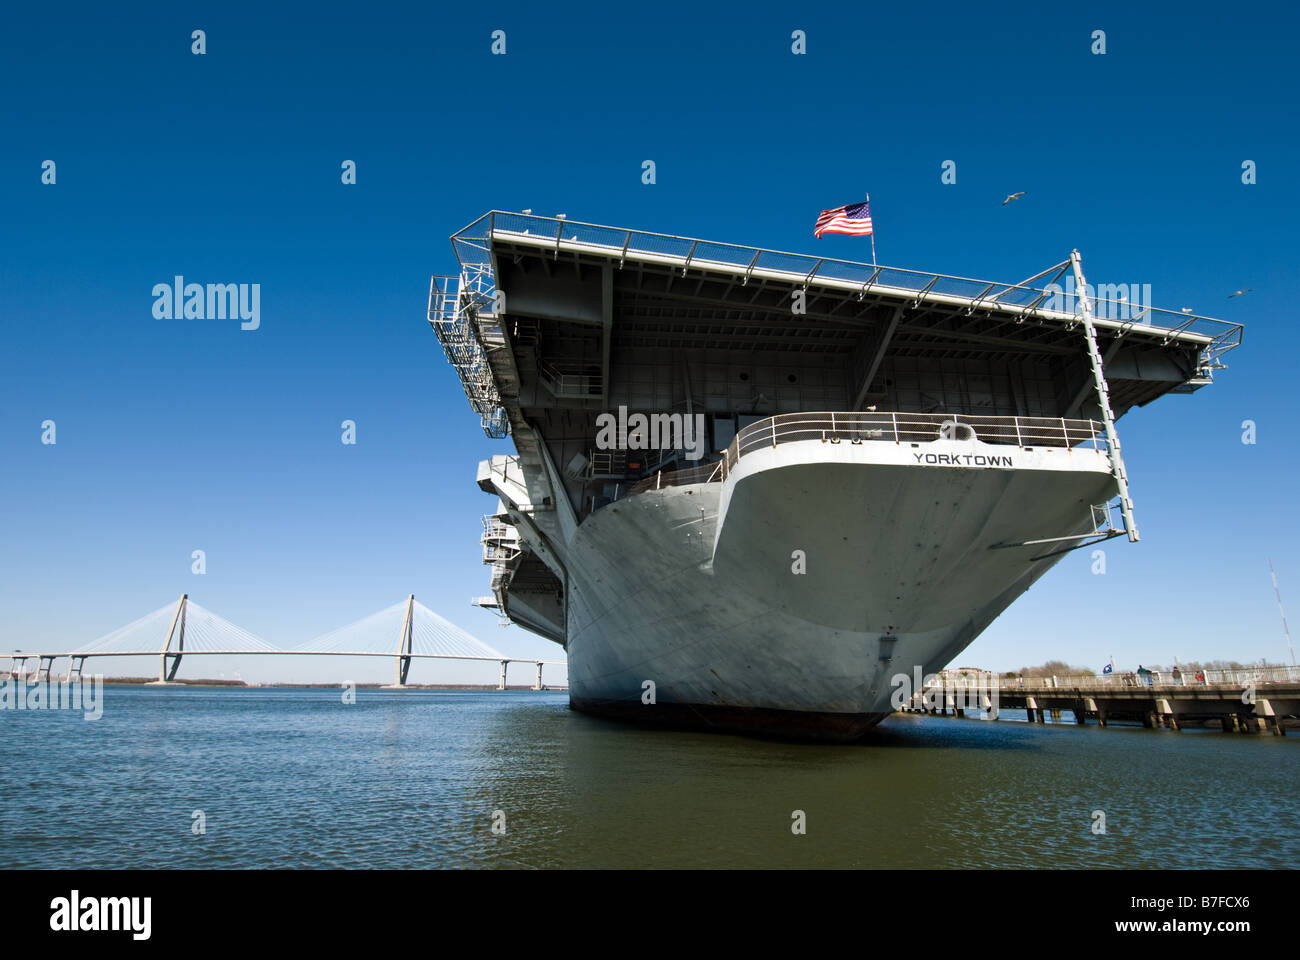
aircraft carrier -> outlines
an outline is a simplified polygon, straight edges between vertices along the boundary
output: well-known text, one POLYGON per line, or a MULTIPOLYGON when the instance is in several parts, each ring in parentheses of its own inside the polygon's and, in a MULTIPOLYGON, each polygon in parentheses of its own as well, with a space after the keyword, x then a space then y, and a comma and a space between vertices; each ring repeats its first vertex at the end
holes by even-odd
POLYGON ((451 237, 460 272, 431 280, 428 318, 489 438, 512 438, 515 451, 479 463, 476 481, 497 503, 484 522, 483 557, 491 566, 491 596, 475 601, 566 648, 572 708, 652 723, 830 739, 856 738, 891 712, 892 677, 940 670, 1068 551, 1139 532, 1115 422, 1134 406, 1207 387, 1243 334, 1240 325, 1093 295, 1078 254, 1020 283, 991 282, 494 210, 451 237))

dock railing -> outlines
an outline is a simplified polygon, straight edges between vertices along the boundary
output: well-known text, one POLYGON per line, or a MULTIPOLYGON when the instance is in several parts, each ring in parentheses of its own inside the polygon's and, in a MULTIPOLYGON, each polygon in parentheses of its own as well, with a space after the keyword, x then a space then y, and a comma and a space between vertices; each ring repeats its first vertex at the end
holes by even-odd
MULTIPOLYGON (((1243 686, 1251 684, 1262 685, 1285 683, 1300 683, 1300 666, 1273 666, 1225 670, 1190 670, 1179 667, 1180 679, 1174 679, 1172 669, 1138 675, 1135 671, 1117 672, 1111 674, 1035 677, 997 677, 999 689, 1011 691, 1086 690, 1101 691, 1120 688, 1150 686, 1211 686, 1220 685, 1243 686)), ((943 689, 981 689, 989 685, 984 678, 955 676, 942 679, 943 689)))

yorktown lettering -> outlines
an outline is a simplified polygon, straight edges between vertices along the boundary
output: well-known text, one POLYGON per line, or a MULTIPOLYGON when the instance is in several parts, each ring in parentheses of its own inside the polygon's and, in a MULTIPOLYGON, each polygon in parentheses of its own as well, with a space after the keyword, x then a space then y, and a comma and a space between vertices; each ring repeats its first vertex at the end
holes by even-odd
POLYGON ((103 675, 95 674, 89 682, 81 679, 57 682, 49 680, 44 681, 10 676, 0 683, 0 710, 82 710, 84 719, 88 721, 101 719, 103 712, 103 675))
POLYGON ((686 459, 692 461, 700 459, 704 455, 705 435, 704 415, 696 413, 693 417, 677 413, 669 414, 628 414, 626 406, 619 405, 617 417, 611 413, 601 413, 596 420, 598 430, 596 445, 599 450, 623 449, 632 450, 656 449, 661 450, 684 450, 686 459))
POLYGON ((98 931, 131 931, 134 940, 141 941, 151 939, 151 897, 145 897, 81 897, 78 890, 73 889, 69 898, 55 897, 50 904, 52 912, 50 923, 51 930, 59 932, 98 931))
POLYGON ((1012 458, 1008 456, 976 455, 972 454, 928 454, 913 454, 917 463, 958 466, 1012 467, 1012 458))
POLYGON ((218 284, 185 283, 182 275, 176 275, 172 284, 162 283, 155 284, 151 292, 154 297, 153 316, 158 319, 241 319, 241 330, 250 331, 260 327, 260 283, 218 284))

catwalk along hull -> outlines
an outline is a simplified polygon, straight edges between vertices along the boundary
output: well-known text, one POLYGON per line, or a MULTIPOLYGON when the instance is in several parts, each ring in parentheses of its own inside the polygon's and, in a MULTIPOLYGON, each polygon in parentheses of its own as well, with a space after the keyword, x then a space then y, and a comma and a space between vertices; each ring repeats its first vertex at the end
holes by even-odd
POLYGON ((567 645, 571 702, 574 709, 651 722, 842 739, 858 736, 891 712, 892 677, 940 669, 1058 560, 1049 546, 1020 543, 1079 534, 1090 505, 1107 501, 1115 488, 1105 453, 1089 449, 1018 448, 972 441, 939 440, 921 444, 796 442, 750 453, 721 481, 636 493, 594 513, 576 530, 568 548, 567 645))

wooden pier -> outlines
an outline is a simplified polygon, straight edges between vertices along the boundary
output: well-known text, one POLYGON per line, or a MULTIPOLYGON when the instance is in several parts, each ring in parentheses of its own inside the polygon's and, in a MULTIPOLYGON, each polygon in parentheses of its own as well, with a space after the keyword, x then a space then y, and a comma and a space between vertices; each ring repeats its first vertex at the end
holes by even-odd
POLYGON ((1060 721, 1063 712, 1070 711, 1079 725, 1092 720, 1105 727, 1111 721, 1139 722, 1145 727, 1178 730, 1186 726, 1220 725, 1224 732, 1285 734, 1286 723, 1300 717, 1300 680, 1286 675, 1276 678, 1265 675, 1257 680, 1246 677, 1216 683, 1176 682, 1125 683, 1121 677, 1051 678, 1028 680, 945 679, 912 698, 902 711, 959 716, 986 710, 994 721, 1002 709, 1025 709, 1030 722, 1060 721))

